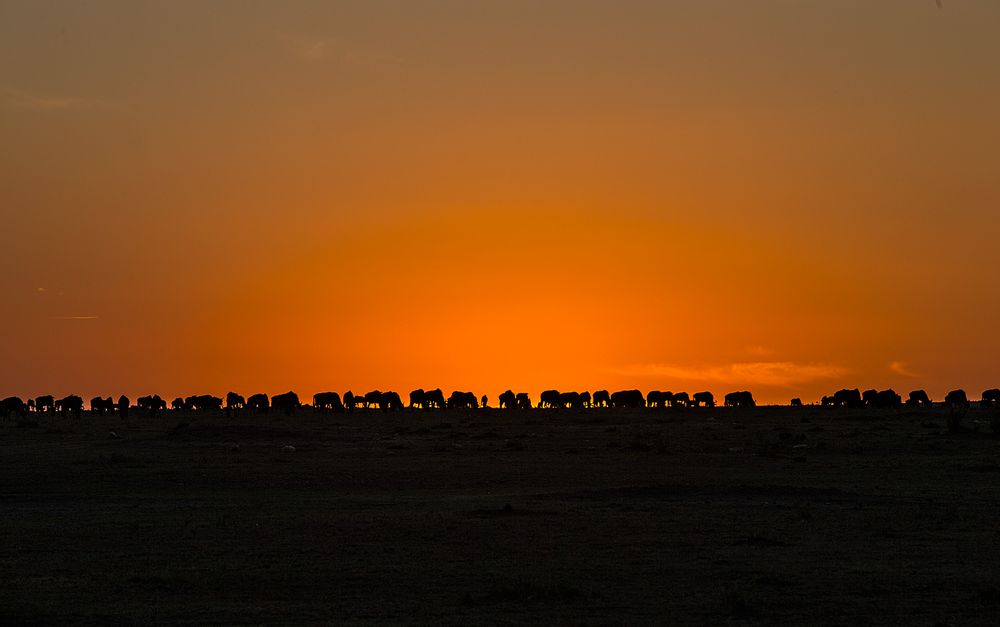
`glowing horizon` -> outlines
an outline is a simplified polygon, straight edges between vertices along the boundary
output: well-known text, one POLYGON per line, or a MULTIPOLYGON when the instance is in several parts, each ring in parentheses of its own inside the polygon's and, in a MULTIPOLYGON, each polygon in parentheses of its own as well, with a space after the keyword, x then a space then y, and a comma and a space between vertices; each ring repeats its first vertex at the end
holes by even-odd
POLYGON ((12 330, 0 350, 0 396, 162 394, 313 392, 431 387, 495 396, 503 390, 600 389, 751 391, 760 403, 813 402, 839 388, 926 389, 935 400, 960 387, 972 395, 1000 385, 999 295, 991 288, 1000 253, 993 241, 1000 227, 999 87, 987 79, 1000 55, 1000 6, 995 3, 871 2, 626 2, 382 2, 197 3, 0 3, 0 202, 5 243, 0 251, 1 327, 12 330))

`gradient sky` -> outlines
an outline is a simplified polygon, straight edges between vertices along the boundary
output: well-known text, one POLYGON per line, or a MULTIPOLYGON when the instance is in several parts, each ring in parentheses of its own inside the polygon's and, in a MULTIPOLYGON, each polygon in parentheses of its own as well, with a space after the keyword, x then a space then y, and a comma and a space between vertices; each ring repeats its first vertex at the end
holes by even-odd
POLYGON ((1000 265, 1000 1, 934 0, 443 1, 271 2, 0 1, 0 329, 0 394, 163 394, 390 389, 436 386, 495 395, 502 390, 583 389, 751 390, 763 401, 811 400, 840 387, 926 388, 934 398, 959 385, 974 393, 1000 384, 1000 293, 995 272, 1000 265))

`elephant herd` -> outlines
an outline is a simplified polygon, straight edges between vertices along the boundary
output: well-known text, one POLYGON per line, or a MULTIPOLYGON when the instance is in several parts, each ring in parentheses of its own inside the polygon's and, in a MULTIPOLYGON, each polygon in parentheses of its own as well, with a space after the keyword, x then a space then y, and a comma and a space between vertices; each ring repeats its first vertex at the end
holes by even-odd
MULTIPOLYGON (((503 410, 612 408, 715 407, 715 398, 710 391, 696 393, 653 391, 645 395, 638 390, 584 392, 549 390, 542 392, 537 405, 533 405, 529 393, 508 390, 498 395, 499 408, 503 410)), ((261 415, 274 410, 290 414, 304 406, 295 392, 271 396, 260 393, 246 397, 231 391, 224 397, 205 395, 178 397, 169 402, 158 395, 137 397, 134 406, 128 397, 123 395, 118 398, 97 396, 90 400, 90 412, 94 415, 119 414, 124 420, 132 409, 154 415, 167 410, 193 412, 224 412, 228 415, 243 411, 261 415)), ((440 387, 430 390, 418 389, 411 391, 406 405, 397 392, 375 390, 363 394, 328 392, 316 393, 312 399, 312 408, 317 411, 339 412, 374 409, 392 411, 405 409, 424 410, 476 409, 488 407, 488 398, 465 391, 454 391, 446 398, 440 387)), ((81 396, 72 395, 59 399, 49 396, 39 396, 26 402, 17 396, 0 400, 0 417, 7 418, 13 415, 26 416, 29 412, 80 417, 84 410, 84 400, 81 396)), ((733 392, 725 396, 725 405, 732 407, 751 407, 756 405, 750 392, 733 392)))
POLYGON ((7 418, 14 415, 26 416, 29 411, 48 413, 53 414, 80 416, 84 410, 84 402, 82 398, 76 395, 71 395, 58 399, 50 395, 46 395, 31 399, 26 402, 18 397, 10 397, 0 400, 0 417, 7 418))
MULTIPOLYGON (((892 389, 882 390, 869 389, 862 392, 856 389, 840 389, 832 395, 822 397, 821 405, 830 407, 894 409, 906 406, 911 408, 926 407, 931 407, 933 403, 927 393, 923 389, 911 391, 904 403, 901 396, 892 389)), ((947 408, 961 408, 968 407, 971 403, 965 391, 960 388, 946 393, 943 403, 947 408)), ((993 388, 983 392, 979 404, 983 406, 1000 406, 1000 389, 993 388)), ((801 401, 796 403, 794 398, 792 405, 801 405, 801 401)))
MULTIPOLYGON (((646 408, 658 409, 675 408, 716 407, 715 395, 707 391, 694 393, 653 390, 644 395, 638 390, 581 392, 548 390, 541 393, 537 405, 533 405, 528 393, 508 389, 498 396, 500 410, 614 408, 623 409, 646 408)), ((227 415, 243 411, 259 415, 273 410, 290 414, 304 406, 295 392, 289 392, 272 396, 260 393, 245 397, 230 391, 224 398, 211 395, 198 395, 174 398, 169 404, 158 395, 140 396, 133 407, 128 397, 94 397, 90 402, 90 412, 95 415, 117 414, 126 419, 131 408, 154 415, 169 408, 176 411, 211 412, 225 411, 227 415)), ((410 392, 407 405, 396 392, 375 390, 363 394, 328 392, 316 393, 312 399, 312 408, 317 411, 339 412, 376 409, 386 411, 409 409, 419 410, 475 409, 488 407, 488 398, 463 391, 454 391, 446 398, 440 387, 431 390, 417 389, 410 392)), ((904 407, 931 407, 932 401, 924 390, 911 391, 905 401, 894 390, 856 389, 840 389, 820 401, 823 407, 892 409, 904 407)), ((85 404, 83 398, 74 394, 61 398, 45 395, 24 401, 16 396, 0 400, 0 417, 5 419, 13 415, 26 416, 30 412, 46 414, 81 417, 85 404)), ((724 406, 738 408, 755 407, 756 403, 750 391, 738 391, 725 394, 724 406)), ((963 389, 950 391, 942 403, 952 409, 970 406, 970 400, 963 389)), ((980 406, 1000 406, 1000 388, 983 391, 980 406)), ((794 407, 802 407, 802 400, 794 397, 789 404, 794 407)))
MULTIPOLYGON (((671 407, 716 407, 715 395, 707 391, 690 394, 686 392, 650 391, 644 396, 640 390, 624 390, 610 393, 606 390, 600 390, 593 393, 586 392, 560 392, 556 390, 547 390, 541 394, 538 408, 566 409, 573 408, 637 408, 646 407, 660 409, 671 407)), ((756 405, 751 393, 746 391, 728 393, 724 399, 725 407, 752 407, 756 405)), ((501 408, 523 407, 517 402, 519 394, 511 398, 509 390, 500 396, 501 408), (514 404, 509 403, 513 399, 514 404)), ((527 407, 531 405, 524 394, 527 407)))

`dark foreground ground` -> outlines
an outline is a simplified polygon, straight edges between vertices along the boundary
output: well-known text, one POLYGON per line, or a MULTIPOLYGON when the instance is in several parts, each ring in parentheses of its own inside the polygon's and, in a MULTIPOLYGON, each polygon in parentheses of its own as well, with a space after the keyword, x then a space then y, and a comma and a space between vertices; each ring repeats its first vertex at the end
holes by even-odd
POLYGON ((765 408, 753 410, 431 413, 209 417, 41 419, 37 426, 0 423, 0 624, 348 623, 764 624, 996 624, 1000 619, 1000 447, 985 409, 969 410, 962 434, 948 433, 945 410, 853 413, 839 410, 765 408))

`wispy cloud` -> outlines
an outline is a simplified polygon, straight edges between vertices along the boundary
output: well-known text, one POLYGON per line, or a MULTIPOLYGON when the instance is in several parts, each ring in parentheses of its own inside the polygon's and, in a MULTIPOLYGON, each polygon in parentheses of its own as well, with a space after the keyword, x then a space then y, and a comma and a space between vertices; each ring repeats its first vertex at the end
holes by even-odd
POLYGON ((675 380, 725 383, 736 385, 755 385, 775 387, 789 387, 817 381, 841 378, 849 373, 848 369, 836 365, 811 363, 805 364, 783 361, 760 361, 756 362, 742 362, 716 366, 692 367, 667 364, 640 364, 612 370, 615 373, 629 376, 652 377, 675 380))
POLYGON ((49 96, 11 87, 0 88, 0 100, 9 108, 48 112, 76 110, 85 110, 105 112, 121 112, 129 110, 125 105, 111 100, 75 97, 71 96, 49 96))
POLYGON ((330 51, 332 42, 326 39, 311 37, 300 35, 285 35, 284 37, 289 53, 298 58, 308 61, 314 61, 326 57, 330 51))
POLYGON ((917 378, 921 376, 917 373, 913 372, 909 367, 907 363, 903 361, 894 361, 889 364, 889 372, 902 376, 912 378, 917 378))
POLYGON ((78 321, 95 320, 99 319, 98 316, 53 316, 49 319, 58 320, 74 320, 78 321))
POLYGON ((332 60, 346 65, 363 66, 379 65, 386 66, 398 66, 404 63, 404 59, 386 51, 351 44, 338 40, 300 34, 283 34, 280 38, 284 41, 287 52, 293 57, 308 62, 314 62, 325 59, 332 60))
POLYGON ((746 354, 757 357, 768 357, 773 355, 775 351, 768 347, 761 345, 755 345, 751 346, 748 346, 745 348, 746 354))

